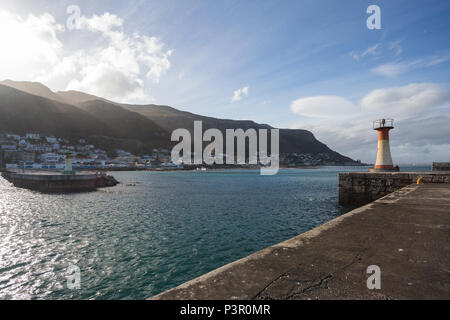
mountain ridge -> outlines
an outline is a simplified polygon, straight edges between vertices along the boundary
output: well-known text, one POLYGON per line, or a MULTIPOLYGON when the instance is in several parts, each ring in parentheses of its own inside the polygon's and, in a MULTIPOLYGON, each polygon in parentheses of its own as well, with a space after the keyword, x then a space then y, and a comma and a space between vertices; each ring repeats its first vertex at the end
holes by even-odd
MULTIPOLYGON (((273 129, 270 125, 257 123, 251 120, 242 120, 222 119, 195 114, 168 106, 151 104, 143 105, 121 104, 93 95, 77 91, 59 91, 55 93, 45 86, 37 82, 17 82, 10 80, 0 81, 0 116, 4 117, 0 124, 0 131, 13 130, 23 133, 33 130, 39 130, 64 137, 72 138, 83 137, 94 143, 100 144, 108 149, 120 148, 134 152, 149 152, 153 148, 169 148, 173 144, 170 140, 170 133, 177 128, 184 128, 192 132, 194 121, 202 121, 203 129, 216 128, 223 132, 227 129, 273 129), (5 88, 16 90, 12 91, 5 88), (30 118, 31 113, 34 117, 30 118)), ((340 163, 355 162, 351 158, 344 156, 333 150, 315 138, 312 132, 302 129, 280 129, 280 153, 291 153, 325 154, 340 163)))

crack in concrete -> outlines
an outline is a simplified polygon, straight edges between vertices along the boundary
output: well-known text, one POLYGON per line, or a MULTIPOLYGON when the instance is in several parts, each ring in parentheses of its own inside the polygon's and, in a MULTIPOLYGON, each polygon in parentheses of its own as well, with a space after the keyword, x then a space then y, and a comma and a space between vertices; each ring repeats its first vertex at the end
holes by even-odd
MULTIPOLYGON (((314 284, 302 289, 302 290, 294 292, 292 292, 287 296, 282 298, 282 300, 288 300, 293 298, 294 296, 303 294, 309 291, 311 291, 321 287, 324 282, 326 283, 329 279, 333 278, 333 275, 331 274, 327 274, 326 276, 321 278, 318 282, 314 284)), ((325 287, 326 290, 329 287, 325 287)))
MULTIPOLYGON (((290 272, 296 269, 296 267, 293 268, 283 273, 274 279, 270 282, 257 293, 252 299, 253 300, 259 299, 261 294, 265 291, 276 282, 282 278, 284 277, 288 277, 290 272)), ((299 264, 298 266, 300 266, 299 264)))
POLYGON ((333 274, 337 274, 343 271, 347 268, 354 264, 362 259, 362 253, 358 253, 352 260, 352 261, 338 269, 332 273, 328 273, 317 280, 301 280, 294 277, 292 279, 288 279, 288 281, 295 282, 298 284, 303 283, 313 282, 314 283, 302 289, 296 291, 292 290, 286 295, 280 298, 276 298, 271 296, 270 292, 267 292, 270 288, 272 286, 280 280, 284 278, 289 278, 292 272, 296 271, 297 267, 302 265, 298 265, 283 273, 274 279, 269 283, 252 298, 253 299, 275 300, 276 299, 288 300, 293 298, 298 295, 304 294, 311 291, 321 288, 328 289, 328 286, 322 287, 323 284, 325 284, 334 277, 333 274))

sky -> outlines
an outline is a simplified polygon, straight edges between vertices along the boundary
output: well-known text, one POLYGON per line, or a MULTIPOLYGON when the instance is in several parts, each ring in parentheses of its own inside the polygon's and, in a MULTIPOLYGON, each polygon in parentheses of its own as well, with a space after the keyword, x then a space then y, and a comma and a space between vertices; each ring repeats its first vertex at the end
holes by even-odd
POLYGON ((436 1, 291 0, 281 1, 247 0, 194 0, 86 1, 0 0, 0 79, 39 81, 55 90, 78 90, 121 102, 142 104, 155 103, 213 117, 235 119, 247 119, 281 128, 299 128, 311 130, 318 139, 340 153, 365 162, 375 162, 377 135, 372 129, 372 121, 381 118, 395 118, 394 129, 391 133, 391 150, 394 163, 429 163, 433 161, 450 161, 450 1, 436 1), (381 29, 368 29, 366 21, 372 14, 365 12, 370 5, 378 5, 381 15, 381 29))

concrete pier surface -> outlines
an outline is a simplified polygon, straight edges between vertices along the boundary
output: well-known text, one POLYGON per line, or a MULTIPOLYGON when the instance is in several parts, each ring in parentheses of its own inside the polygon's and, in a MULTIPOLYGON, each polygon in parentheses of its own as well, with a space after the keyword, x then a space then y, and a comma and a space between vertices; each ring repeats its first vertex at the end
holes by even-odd
POLYGON ((154 297, 152 299, 364 299, 450 299, 450 184, 434 184, 410 185, 394 192, 380 199, 348 213, 310 231, 236 261, 154 297), (372 265, 379 266, 381 273, 381 289, 367 289, 367 279, 372 275, 367 273, 367 268, 372 265))

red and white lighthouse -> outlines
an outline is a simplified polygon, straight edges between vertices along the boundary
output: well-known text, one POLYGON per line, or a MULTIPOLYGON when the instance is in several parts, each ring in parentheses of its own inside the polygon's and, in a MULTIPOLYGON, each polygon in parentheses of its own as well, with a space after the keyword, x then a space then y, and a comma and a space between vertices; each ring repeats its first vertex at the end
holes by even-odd
POLYGON ((378 146, 377 157, 375 167, 369 171, 398 171, 398 167, 394 167, 392 159, 390 150, 389 137, 389 131, 394 128, 393 123, 393 119, 381 119, 373 122, 373 129, 378 131, 378 146))

